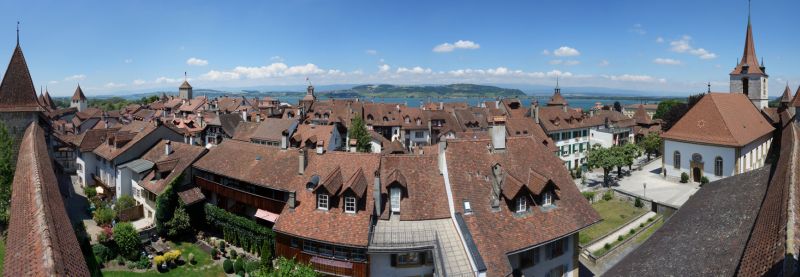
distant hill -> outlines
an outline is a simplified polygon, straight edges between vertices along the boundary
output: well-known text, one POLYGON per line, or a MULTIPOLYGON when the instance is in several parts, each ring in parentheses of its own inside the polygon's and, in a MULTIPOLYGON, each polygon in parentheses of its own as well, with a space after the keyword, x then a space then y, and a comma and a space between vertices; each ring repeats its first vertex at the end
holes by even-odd
POLYGON ((521 97, 526 95, 520 89, 509 89, 493 86, 469 84, 461 84, 421 86, 401 86, 382 84, 380 85, 360 85, 347 89, 330 91, 325 95, 336 98, 369 97, 392 98, 415 98, 438 97, 466 98, 471 97, 521 97))

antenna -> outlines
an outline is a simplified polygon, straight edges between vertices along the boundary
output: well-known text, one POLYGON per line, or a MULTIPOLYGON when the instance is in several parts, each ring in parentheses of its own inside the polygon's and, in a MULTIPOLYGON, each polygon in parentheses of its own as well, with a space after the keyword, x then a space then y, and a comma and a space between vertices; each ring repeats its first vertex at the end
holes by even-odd
POLYGON ((184 73, 185 81, 187 81, 187 80, 188 76, 187 78, 188 75, 186 71, 184 73))

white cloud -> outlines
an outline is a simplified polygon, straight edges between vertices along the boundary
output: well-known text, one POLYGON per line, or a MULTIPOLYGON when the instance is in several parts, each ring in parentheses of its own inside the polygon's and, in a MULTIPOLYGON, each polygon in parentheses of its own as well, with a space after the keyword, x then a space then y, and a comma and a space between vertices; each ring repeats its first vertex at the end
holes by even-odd
POLYGON ((542 55, 550 55, 550 51, 546 49, 545 49, 541 51, 542 55))
POLYGON ((598 66, 605 67, 609 66, 610 64, 610 62, 609 61, 604 59, 605 60, 601 60, 599 64, 598 65, 598 66))
POLYGON ((200 79, 218 81, 236 80, 241 78, 252 79, 259 79, 279 77, 296 76, 300 75, 303 76, 327 74, 328 75, 342 75, 347 74, 339 70, 333 69, 326 70, 319 68, 317 65, 309 63, 303 65, 289 66, 283 63, 278 62, 263 66, 258 67, 238 66, 230 71, 224 71, 212 70, 202 75, 200 79))
POLYGON ((547 78, 548 77, 571 77, 573 74, 569 72, 563 72, 559 70, 553 70, 546 73, 547 78))
POLYGON ((645 29, 643 28, 642 24, 637 23, 636 25, 635 23, 629 31, 633 33, 641 35, 645 35, 647 33, 645 29))
POLYGON ((580 63, 580 61, 574 60, 569 60, 565 62, 564 61, 564 65, 570 66, 575 65, 581 64, 580 63))
POLYGON ((139 79, 132 81, 133 86, 134 85, 138 85, 136 86, 142 85, 146 83, 146 81, 139 79))
POLYGON ((182 80, 178 78, 173 78, 163 77, 163 76, 155 79, 154 83, 158 84, 167 83, 176 83, 182 80))
POLYGON ((201 79, 207 80, 218 81, 236 80, 240 78, 240 75, 236 73, 232 72, 225 72, 213 70, 205 74, 201 75, 201 79))
POLYGON ((282 62, 285 60, 280 56, 272 56, 271 58, 270 56, 270 61, 275 62, 282 62))
POLYGON ((681 39, 670 41, 671 51, 679 53, 688 53, 697 56, 701 59, 713 59, 717 57, 717 55, 703 48, 696 48, 692 47, 691 43, 692 37, 685 35, 680 38, 681 39))
POLYGON ((430 73, 433 71, 429 68, 423 68, 419 66, 414 66, 416 67, 410 68, 402 67, 398 68, 396 72, 402 74, 402 73, 421 74, 425 74, 430 73))
POLYGON ((86 75, 82 74, 77 74, 75 75, 69 76, 64 78, 65 81, 79 81, 84 80, 86 79, 86 75))
POLYGON ((391 68, 392 67, 387 64, 382 64, 378 66, 379 70, 379 72, 383 73, 384 72, 388 72, 391 68))
POLYGON ((364 52, 368 55, 377 55, 378 53, 378 51, 373 49, 369 49, 364 52))
POLYGON ((56 80, 52 80, 48 82, 50 83, 48 84, 57 84, 60 82, 56 80))
POLYGON ((442 53, 451 52, 457 49, 470 49, 472 50, 480 48, 480 45, 472 41, 466 40, 459 40, 454 43, 443 43, 438 45, 433 48, 433 52, 442 53))
POLYGON ((657 37, 656 40, 657 43, 662 43, 664 42, 664 38, 662 37, 657 37))
POLYGON ((125 84, 120 84, 112 82, 111 82, 104 84, 104 87, 109 88, 118 88, 126 86, 125 84))
POLYGON ((187 65, 196 66, 204 66, 208 65, 208 61, 206 60, 193 57, 190 57, 186 62, 187 65))
POLYGON ((648 75, 622 74, 624 75, 610 75, 612 76, 603 75, 603 77, 607 78, 614 81, 635 82, 651 82, 666 83, 666 79, 662 78, 658 79, 648 75))
POLYGON ((126 60, 125 58, 124 63, 129 64, 133 62, 133 59, 129 58, 127 59, 126 60))
POLYGON ((548 62, 551 65, 558 65, 563 63, 563 60, 557 59, 553 60, 552 60, 548 62))
POLYGON ((683 63, 679 60, 668 58, 657 58, 653 60, 653 63, 664 65, 679 65, 683 63))
POLYGON ((577 49, 570 47, 567 46, 563 46, 553 51, 554 56, 567 57, 572 56, 576 56, 580 55, 580 53, 577 49))

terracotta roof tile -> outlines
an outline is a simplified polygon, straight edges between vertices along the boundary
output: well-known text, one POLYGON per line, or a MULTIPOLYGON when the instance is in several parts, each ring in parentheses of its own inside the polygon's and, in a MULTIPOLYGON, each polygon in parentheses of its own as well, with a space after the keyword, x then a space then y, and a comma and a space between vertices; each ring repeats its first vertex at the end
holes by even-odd
POLYGON ((748 22, 744 48, 742 57, 739 63, 730 74, 744 74, 743 66, 748 66, 747 74, 766 74, 761 69, 756 55, 752 32, 752 27, 749 21, 748 22))
POLYGON ((166 155, 165 151, 167 140, 162 140, 146 152, 146 153, 140 158, 155 163, 155 169, 142 178, 140 185, 149 191, 158 195, 162 193, 167 184, 185 172, 191 165, 195 161, 201 157, 207 150, 203 147, 176 142, 169 142, 172 150, 170 154, 166 155), (162 178, 156 178, 156 172, 161 173, 168 173, 166 177, 162 178))
POLYGON ((201 158, 194 163, 195 168, 252 184, 283 191, 291 191, 295 189, 290 182, 298 173, 298 150, 284 150, 274 147, 266 147, 261 145, 235 140, 224 140, 222 143, 212 148, 201 158))
POLYGON ((21 144, 12 188, 10 221, 6 242, 6 251, 3 276, 90 276, 89 272, 74 231, 67 215, 48 151, 43 129, 34 123, 27 128, 21 144))
POLYGON ((17 43, 0 86, 0 110, 31 111, 40 111, 42 109, 37 100, 36 94, 28 67, 21 49, 17 43))
POLYGON ((72 97, 71 98, 72 101, 86 101, 87 98, 85 96, 80 86, 81 85, 78 85, 72 97))
POLYGON ((397 182, 406 190, 400 204, 401 208, 400 219, 412 221, 437 219, 450 217, 443 177, 439 172, 438 161, 438 156, 434 150, 433 154, 415 155, 384 155, 381 160, 382 208, 382 218, 389 219, 388 188, 392 183, 397 182))
POLYGON ((759 138, 771 133, 774 129, 759 111, 744 94, 736 93, 708 93, 700 100, 668 131, 662 135, 663 138, 677 140, 718 145, 735 146, 743 146, 759 138))

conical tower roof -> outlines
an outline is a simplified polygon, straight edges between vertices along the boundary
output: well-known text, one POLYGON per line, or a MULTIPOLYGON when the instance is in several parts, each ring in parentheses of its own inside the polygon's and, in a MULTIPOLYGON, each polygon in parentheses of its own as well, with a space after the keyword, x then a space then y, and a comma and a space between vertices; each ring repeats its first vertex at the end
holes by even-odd
POLYGON ((0 109, 29 110, 40 110, 31 76, 21 48, 18 43, 15 48, 8 66, 0 86, 0 109))
POLYGON ((783 103, 788 103, 792 101, 792 93, 788 83, 787 84, 783 93, 782 97, 780 98, 780 102, 783 103))
POLYGON ((86 99, 86 98, 80 86, 81 85, 78 85, 71 99, 74 101, 85 101, 86 99))
POLYGON ((54 102, 49 94, 49 91, 47 90, 46 89, 43 95, 44 104, 48 107, 54 110, 57 108, 54 102))
POLYGON ((748 21, 745 40, 745 43, 742 57, 736 67, 730 74, 744 74, 743 70, 744 66, 748 66, 746 73, 751 74, 766 74, 761 68, 758 60, 756 54, 752 32, 752 25, 750 21, 750 17, 748 14, 748 21))

